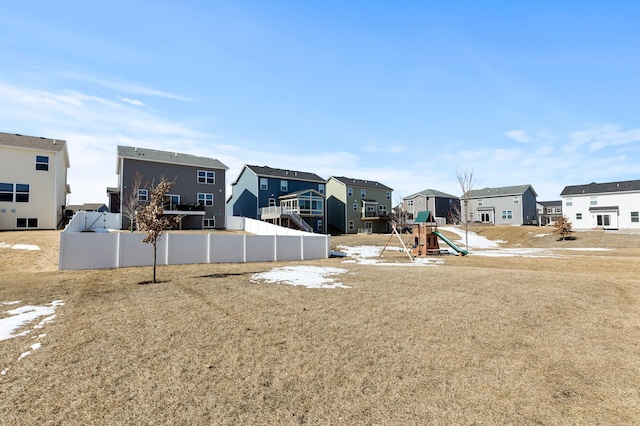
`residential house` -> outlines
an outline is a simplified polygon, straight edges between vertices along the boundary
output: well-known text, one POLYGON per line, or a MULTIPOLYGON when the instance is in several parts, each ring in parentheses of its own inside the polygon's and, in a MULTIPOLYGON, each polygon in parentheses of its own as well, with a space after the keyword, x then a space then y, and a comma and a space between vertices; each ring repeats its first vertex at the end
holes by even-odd
POLYGON ((633 180, 604 183, 593 183, 582 185, 566 186, 561 193, 562 201, 562 208, 565 216, 572 224, 574 229, 640 229, 640 180, 633 180))
POLYGON ((359 232, 374 233, 385 233, 391 231, 391 218, 389 214, 392 210, 392 189, 387 186, 375 181, 331 176, 327 182, 327 200, 328 222, 333 232, 350 234, 359 232))
MULTIPOLYGON (((118 189, 108 188, 107 190, 113 212, 124 212, 123 205, 133 198, 143 203, 150 201, 151 186, 158 184, 163 177, 172 183, 171 193, 166 196, 165 214, 177 214, 184 215, 180 229, 224 229, 226 225, 224 202, 225 198, 225 178, 227 167, 217 159, 173 152, 126 146, 117 146, 117 161, 118 189), (138 176, 143 184, 139 188, 135 183, 138 176)), ((128 228, 130 224, 128 218, 123 217, 122 229, 128 228)))
POLYGON ((0 133, 0 230, 49 229, 58 229, 59 223, 62 227, 67 196, 71 192, 67 182, 67 170, 70 166, 66 141, 41 137, 26 136, 18 134, 0 133))
POLYGON ((310 232, 326 233, 325 180, 314 173, 274 168, 265 166, 245 165, 237 178, 231 185, 231 194, 226 203, 228 216, 239 216, 263 220, 283 226, 299 229, 310 232))
POLYGON ((403 198, 403 211, 408 215, 408 219, 413 219, 421 211, 430 211, 436 219, 440 218, 443 223, 453 223, 460 210, 460 201, 458 197, 433 189, 427 189, 403 198))
POLYGON ((549 225, 553 225, 558 218, 562 216, 562 200, 555 200, 553 201, 539 201, 540 209, 538 210, 539 214, 540 221, 540 225, 544 226, 549 225))
POLYGON ((538 224, 538 216, 536 204, 537 193, 530 184, 512 186, 491 188, 487 188, 469 191, 468 198, 468 206, 464 206, 464 194, 461 201, 463 213, 469 221, 491 224, 502 225, 531 225, 538 224))

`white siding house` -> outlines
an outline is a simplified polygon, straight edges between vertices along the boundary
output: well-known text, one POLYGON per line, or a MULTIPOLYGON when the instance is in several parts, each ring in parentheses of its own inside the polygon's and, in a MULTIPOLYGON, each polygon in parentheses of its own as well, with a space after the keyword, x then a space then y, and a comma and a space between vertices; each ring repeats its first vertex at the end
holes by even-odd
POLYGON ((640 229, 640 180, 605 183, 592 183, 584 185, 566 186, 561 194, 563 214, 571 221, 574 229, 640 229))
POLYGON ((64 213, 67 195, 70 191, 67 182, 67 170, 70 166, 66 143, 62 140, 5 133, 0 133, 0 230, 49 229, 56 229, 64 213))

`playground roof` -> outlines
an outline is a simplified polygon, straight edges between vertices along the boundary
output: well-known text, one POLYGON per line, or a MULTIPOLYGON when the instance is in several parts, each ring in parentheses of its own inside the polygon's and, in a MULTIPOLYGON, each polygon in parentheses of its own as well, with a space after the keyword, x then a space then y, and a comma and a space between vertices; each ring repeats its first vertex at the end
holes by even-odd
POLYGON ((414 220, 414 223, 420 223, 433 222, 431 215, 432 216, 430 211, 421 211, 419 212, 418 212, 414 220))

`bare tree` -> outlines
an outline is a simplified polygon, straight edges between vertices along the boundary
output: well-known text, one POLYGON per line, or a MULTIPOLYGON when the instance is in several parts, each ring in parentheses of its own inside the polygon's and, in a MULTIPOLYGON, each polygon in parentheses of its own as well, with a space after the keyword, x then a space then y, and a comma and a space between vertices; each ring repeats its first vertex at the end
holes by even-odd
POLYGON ((555 221, 553 226, 554 228, 554 233, 560 235, 560 240, 565 240, 572 231, 572 224, 566 217, 562 216, 555 221))
POLYGON ((123 195, 121 210, 122 215, 129 220, 129 228, 131 232, 133 232, 136 218, 136 212, 146 203, 140 200, 139 193, 140 189, 144 189, 142 175, 138 172, 136 172, 130 185, 126 189, 123 195))
POLYGON ((399 233, 405 225, 406 227, 409 217, 409 212, 405 210, 403 198, 400 194, 395 195, 395 200, 396 206, 392 208, 391 213, 389 214, 392 224, 395 224, 398 229, 399 233))
POLYGON ((169 191, 173 182, 168 182, 163 176, 160 182, 154 188, 152 184, 150 202, 136 211, 135 216, 140 230, 147 234, 142 242, 153 244, 153 283, 157 283, 156 276, 157 254, 157 240, 164 234, 166 230, 174 228, 178 225, 184 216, 182 215, 163 215, 165 200, 165 196, 169 191))
POLYGON ((469 249, 468 240, 468 226, 470 221, 469 212, 469 206, 470 194, 475 184, 473 173, 473 171, 465 171, 457 171, 457 177, 462 193, 460 211, 460 222, 464 225, 465 233, 465 243, 467 250, 469 249))

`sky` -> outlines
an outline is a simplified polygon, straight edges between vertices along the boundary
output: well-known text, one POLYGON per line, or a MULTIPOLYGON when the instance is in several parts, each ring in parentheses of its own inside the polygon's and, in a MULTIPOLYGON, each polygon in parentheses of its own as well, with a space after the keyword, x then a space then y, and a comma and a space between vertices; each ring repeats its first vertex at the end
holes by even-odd
POLYGON ((640 1, 546 1, 533 2, 473 1, 235 1, 29 1, 5 0, 0 6, 0 131, 67 140, 71 165, 67 179, 72 191, 67 204, 106 202, 106 187, 117 186, 116 146, 123 145, 172 151, 215 158, 227 165, 227 186, 236 179, 244 164, 311 172, 324 178, 339 176, 378 181, 394 189, 394 201, 428 188, 459 196, 458 172, 473 171, 475 188, 532 184, 540 201, 560 199, 560 191, 568 185, 640 179, 640 26, 640 1))

